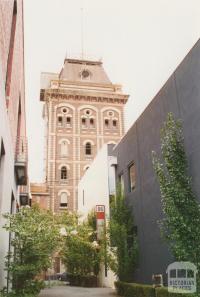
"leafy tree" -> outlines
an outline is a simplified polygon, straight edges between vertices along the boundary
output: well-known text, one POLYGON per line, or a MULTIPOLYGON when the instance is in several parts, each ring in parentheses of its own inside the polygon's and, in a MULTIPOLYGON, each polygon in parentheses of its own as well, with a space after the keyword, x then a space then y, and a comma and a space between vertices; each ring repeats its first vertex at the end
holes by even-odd
POLYGON ((111 203, 110 210, 111 216, 109 226, 110 237, 112 249, 111 250, 116 260, 115 262, 111 264, 111 267, 118 277, 120 281, 132 281, 135 268, 137 263, 138 249, 137 240, 136 235, 134 231, 134 225, 133 216, 130 209, 127 206, 125 202, 124 196, 122 192, 120 187, 118 186, 117 194, 115 198, 111 203))
POLYGON ((180 261, 189 261, 195 264, 200 272, 200 206, 192 189, 191 179, 188 175, 188 165, 184 147, 184 142, 181 121, 174 119, 173 115, 169 112, 167 119, 161 132, 161 142, 162 162, 157 156, 155 152, 153 152, 153 165, 159 182, 164 216, 160 224, 162 235, 167 241, 175 258, 180 261))
POLYGON ((97 275, 99 271, 100 267, 100 263, 102 258, 102 254, 100 245, 96 241, 96 231, 94 228, 94 220, 92 214, 89 217, 89 221, 81 223, 76 222, 76 226, 66 226, 66 231, 64 243, 61 253, 62 260, 66 267, 68 272, 74 275, 86 276, 87 275, 97 275))
POLYGON ((54 221, 54 215, 49 211, 42 210, 35 206, 31 208, 22 207, 19 212, 15 214, 6 214, 4 217, 8 220, 5 229, 11 233, 11 250, 7 257, 6 264, 10 283, 11 281, 13 290, 11 294, 13 296, 29 296, 35 296, 40 291, 42 284, 36 278, 37 275, 51 266, 51 257, 56 248, 59 241, 59 230, 57 225, 54 221))

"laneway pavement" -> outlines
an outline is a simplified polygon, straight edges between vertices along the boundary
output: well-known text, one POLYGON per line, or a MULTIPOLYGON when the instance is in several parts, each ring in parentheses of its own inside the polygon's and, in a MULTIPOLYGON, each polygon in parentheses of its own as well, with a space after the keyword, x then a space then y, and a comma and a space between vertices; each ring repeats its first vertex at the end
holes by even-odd
POLYGON ((116 296, 115 290, 108 288, 84 288, 80 287, 62 286, 58 286, 56 287, 48 288, 41 291, 39 297, 116 297, 117 295, 116 296))

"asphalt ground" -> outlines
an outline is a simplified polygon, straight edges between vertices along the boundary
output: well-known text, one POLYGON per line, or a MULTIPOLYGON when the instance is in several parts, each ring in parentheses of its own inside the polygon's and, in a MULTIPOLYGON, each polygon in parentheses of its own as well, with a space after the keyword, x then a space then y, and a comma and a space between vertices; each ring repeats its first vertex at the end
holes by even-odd
POLYGON ((117 296, 114 289, 108 288, 85 288, 81 287, 63 286, 56 286, 58 287, 47 288, 41 291, 39 297, 115 297, 117 296))

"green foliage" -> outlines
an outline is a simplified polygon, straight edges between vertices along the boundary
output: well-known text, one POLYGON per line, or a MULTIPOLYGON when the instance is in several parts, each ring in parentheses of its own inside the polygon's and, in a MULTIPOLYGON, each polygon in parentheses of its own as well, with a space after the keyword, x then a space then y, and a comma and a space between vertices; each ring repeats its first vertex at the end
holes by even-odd
POLYGON ((111 244, 112 248, 111 249, 116 259, 115 263, 111 267, 121 281, 131 281, 133 278, 133 274, 137 263, 138 249, 136 236, 134 233, 134 227, 133 216, 130 209, 126 206, 125 202, 124 197, 120 188, 118 187, 116 198, 111 202, 110 209, 111 215, 109 227, 111 244))
POLYGON ((68 278, 70 283, 70 285, 74 286, 89 287, 97 287, 97 276, 93 275, 89 275, 83 276, 85 275, 80 275, 68 274, 68 278))
MULTIPOLYGON (((118 281, 120 282, 115 282, 115 285, 117 292, 120 296, 129 297, 155 297, 155 289, 150 285, 146 285, 142 284, 130 283, 122 282, 118 281)), ((161 297, 160 295, 159 297, 161 297)))
POLYGON ((94 220, 90 214, 89 222, 84 222, 80 224, 77 222, 75 226, 66 226, 66 235, 64 240, 64 244, 61 253, 62 260, 66 267, 67 271, 73 275, 85 276, 90 275, 97 275, 99 271, 100 267, 100 263, 102 259, 103 255, 102 249, 100 245, 96 241, 96 231, 94 228, 94 220))
POLYGON ((171 112, 168 116, 163 128, 161 131, 161 141, 162 163, 153 151, 153 165, 159 182, 162 202, 162 206, 165 217, 160 224, 162 234, 169 244, 173 254, 177 260, 188 261, 194 263, 200 272, 200 207, 194 194, 192 189, 190 177, 188 175, 188 166, 186 156, 184 149, 184 142, 181 122, 175 120, 171 112))
POLYGON ((12 284, 13 291, 8 296, 13 296, 34 296, 38 294, 43 285, 41 282, 35 279, 37 275, 51 266, 51 262, 50 258, 55 250, 56 249, 59 236, 59 230, 54 221, 54 217, 52 213, 48 211, 42 210, 35 206, 32 208, 22 207, 18 213, 14 214, 6 214, 4 217, 8 220, 5 229, 11 233, 11 248, 6 260, 6 269, 8 270, 9 280, 12 284))
POLYGON ((159 287, 155 288, 151 285, 140 284, 132 283, 128 283, 119 281, 114 283, 118 294, 119 296, 128 297, 195 297, 195 294, 190 294, 172 293, 168 292, 168 288, 166 287, 159 287))

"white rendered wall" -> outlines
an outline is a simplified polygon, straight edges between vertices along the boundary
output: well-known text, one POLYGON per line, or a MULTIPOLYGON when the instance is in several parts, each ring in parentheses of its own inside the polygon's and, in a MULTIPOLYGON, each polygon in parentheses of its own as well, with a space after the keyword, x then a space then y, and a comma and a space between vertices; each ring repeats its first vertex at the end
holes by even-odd
MULTIPOLYGON (((106 218, 109 219, 109 191, 113 194, 114 188, 114 182, 113 178, 114 178, 113 172, 114 168, 109 166, 115 161, 112 157, 108 157, 108 146, 104 145, 95 158, 90 167, 82 178, 78 186, 78 212, 82 215, 82 219, 87 218, 87 214, 93 209, 94 209, 96 205, 105 205, 106 218), (84 192, 84 205, 83 202, 83 190, 84 192)), ((100 277, 100 284, 104 287, 114 287, 114 283, 116 280, 116 278, 112 271, 108 270, 107 273, 107 278, 105 275, 105 268, 102 264, 101 270, 99 275, 100 277)))
POLYGON ((108 181, 109 183, 108 172, 108 162, 107 145, 104 145, 101 150, 97 154, 97 155, 87 171, 86 171, 84 175, 80 181, 78 187, 78 211, 85 219, 88 213, 93 209, 94 209, 96 205, 105 205, 106 217, 109 217, 109 188, 108 181), (83 202, 83 190, 84 192, 84 205, 83 202))
POLYGON ((4 270, 5 257, 8 251, 9 243, 9 233, 2 228, 5 223, 5 221, 2 216, 2 214, 10 212, 11 206, 11 196, 13 192, 15 200, 14 204, 14 208, 16 208, 16 200, 18 199, 17 188, 15 181, 14 170, 14 156, 9 124, 7 113, 5 95, 4 91, 5 87, 4 81, 2 77, 1 64, 0 65, 0 125, 0 151, 1 149, 1 140, 3 140, 5 151, 5 155, 3 165, 1 162, 0 183, 0 289, 6 286, 6 278, 7 274, 4 270))

